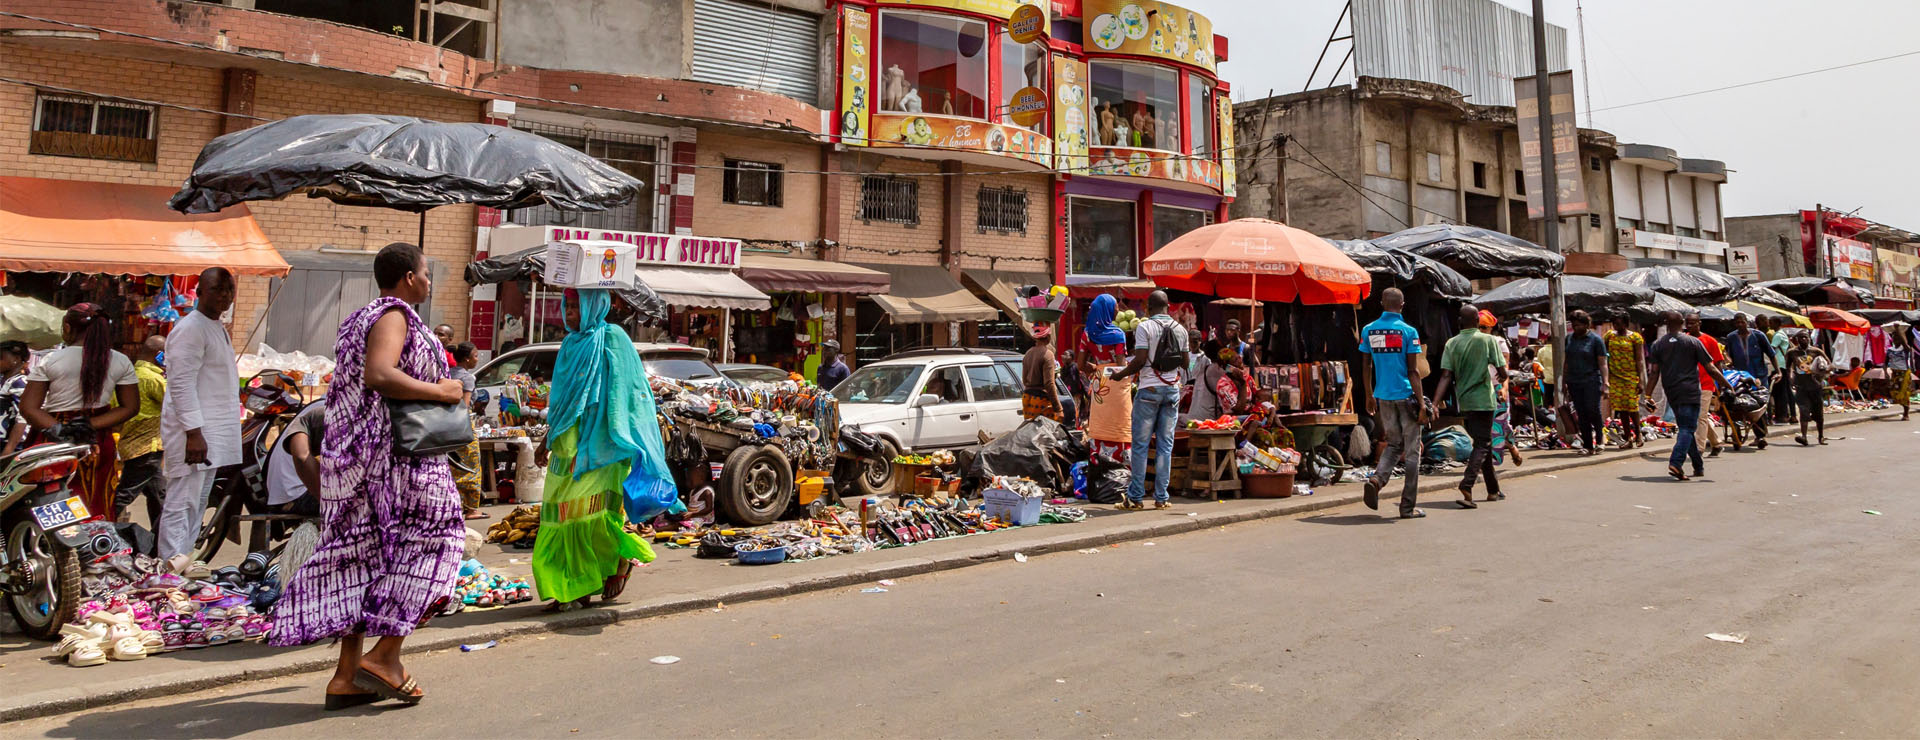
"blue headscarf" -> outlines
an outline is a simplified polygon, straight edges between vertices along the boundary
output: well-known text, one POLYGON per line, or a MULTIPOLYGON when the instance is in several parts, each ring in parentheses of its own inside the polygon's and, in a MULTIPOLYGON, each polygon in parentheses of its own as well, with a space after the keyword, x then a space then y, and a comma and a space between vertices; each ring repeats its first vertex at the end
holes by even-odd
POLYGON ((1112 295, 1103 293, 1094 298, 1086 314, 1085 329, 1089 340, 1096 345, 1120 345, 1126 343, 1126 334, 1113 324, 1118 312, 1117 301, 1112 295))
POLYGON ((634 500, 678 502, 677 488, 665 460, 664 445, 656 418, 656 407, 645 368, 626 331, 605 321, 612 302, 608 290, 580 289, 577 296, 580 326, 571 326, 560 348, 548 409, 549 434, 556 437, 569 429, 578 429, 571 473, 576 480, 589 471, 624 461, 632 461, 632 468, 624 483, 630 520, 638 521, 660 512, 635 511, 634 500))

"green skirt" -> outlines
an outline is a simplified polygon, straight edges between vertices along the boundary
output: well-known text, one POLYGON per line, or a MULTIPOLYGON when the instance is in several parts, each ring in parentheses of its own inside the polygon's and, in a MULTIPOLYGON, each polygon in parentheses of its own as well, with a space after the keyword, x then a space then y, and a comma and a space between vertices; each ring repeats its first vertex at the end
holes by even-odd
POLYGON ((625 462, 594 469, 576 480, 570 475, 577 442, 577 430, 570 429, 557 438, 549 439, 549 466, 531 566, 539 597, 564 603, 602 592, 606 579, 616 574, 621 562, 630 558, 649 563, 656 557, 646 541, 626 531, 622 487, 631 465, 625 462))

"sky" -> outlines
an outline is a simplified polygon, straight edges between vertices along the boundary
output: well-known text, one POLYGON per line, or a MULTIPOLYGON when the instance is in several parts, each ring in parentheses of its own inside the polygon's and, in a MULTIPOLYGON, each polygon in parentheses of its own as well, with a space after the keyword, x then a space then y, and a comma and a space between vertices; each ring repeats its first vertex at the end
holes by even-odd
MULTIPOLYGON (((1904 229, 1920 231, 1920 191, 1913 184, 1920 167, 1920 143, 1913 134, 1920 114, 1920 55, 1670 101, 1609 110, 1605 108, 1920 50, 1920 1, 1895 0, 1584 0, 1588 87, 1580 83, 1580 41, 1575 0, 1545 0, 1547 22, 1568 28, 1569 56, 1581 94, 1591 96, 1594 127, 1615 135, 1620 142, 1667 146, 1683 157, 1723 160, 1731 171, 1724 192, 1727 216, 1773 214, 1813 208, 1815 203, 1904 229)), ((1174 0, 1209 17, 1230 42, 1230 60, 1219 67, 1237 102, 1302 90, 1345 0, 1174 0)), ((1346 50, 1343 41, 1331 51, 1314 87, 1327 87, 1327 74, 1346 50)), ((1496 0, 1529 13, 1531 0, 1496 0)), ((1579 123, 1589 125, 1583 97, 1579 123)), ((1351 63, 1339 82, 1351 83, 1351 63)))

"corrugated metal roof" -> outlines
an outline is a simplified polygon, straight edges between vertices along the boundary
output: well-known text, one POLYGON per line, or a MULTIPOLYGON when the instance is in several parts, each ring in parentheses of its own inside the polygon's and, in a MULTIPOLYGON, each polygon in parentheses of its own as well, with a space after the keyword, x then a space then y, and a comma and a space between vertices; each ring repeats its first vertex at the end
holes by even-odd
MULTIPOLYGON (((1418 80, 1445 85, 1466 94, 1468 102, 1480 105, 1514 106, 1513 78, 1533 75, 1532 17, 1491 0, 1352 0, 1353 45, 1356 75, 1418 80)), ((1566 28, 1547 25, 1547 49, 1551 71, 1568 70, 1566 28)))

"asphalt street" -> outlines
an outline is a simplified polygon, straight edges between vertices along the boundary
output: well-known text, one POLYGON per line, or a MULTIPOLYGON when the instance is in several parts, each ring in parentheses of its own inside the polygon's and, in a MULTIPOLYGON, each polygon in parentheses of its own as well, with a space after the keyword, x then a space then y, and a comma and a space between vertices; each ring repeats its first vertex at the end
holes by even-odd
POLYGON ((1515 480, 1507 501, 1462 511, 1444 499, 1424 501, 1428 519, 1397 522, 1356 506, 1102 548, 905 578, 872 593, 849 588, 577 632, 521 637, 485 651, 412 655, 408 663, 429 696, 423 705, 320 712, 321 674, 271 680, 0 726, 6 737, 805 737, 1264 736, 1889 737, 1920 733, 1920 648, 1910 627, 1920 615, 1920 496, 1916 496, 1920 423, 1873 422, 1845 428, 1828 448, 1782 446, 1710 460, 1706 479, 1676 483, 1652 457, 1515 480), (1714 641, 1707 634, 1745 635, 1745 643, 1714 641))

